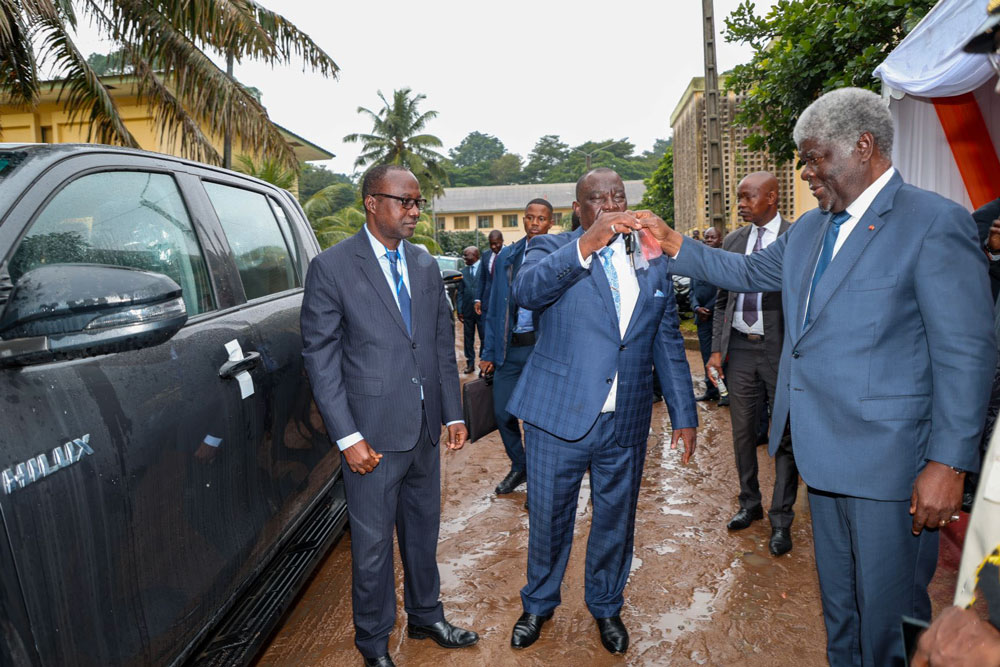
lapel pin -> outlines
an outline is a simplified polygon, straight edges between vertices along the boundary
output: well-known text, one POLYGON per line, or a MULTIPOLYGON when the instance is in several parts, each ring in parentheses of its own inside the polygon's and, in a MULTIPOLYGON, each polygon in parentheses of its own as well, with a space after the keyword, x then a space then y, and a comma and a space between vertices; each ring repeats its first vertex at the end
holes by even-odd
POLYGON ((868 229, 871 231, 873 231, 875 228, 875 226, 873 225, 869 225, 868 229))

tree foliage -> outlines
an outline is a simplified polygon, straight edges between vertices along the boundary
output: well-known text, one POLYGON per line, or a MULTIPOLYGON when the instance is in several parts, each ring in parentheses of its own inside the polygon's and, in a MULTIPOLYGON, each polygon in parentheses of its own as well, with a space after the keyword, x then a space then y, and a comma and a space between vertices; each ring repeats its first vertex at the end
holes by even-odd
POLYGON ((660 216, 670 227, 674 228, 674 189, 673 166, 673 150, 672 145, 668 145, 655 170, 651 176, 645 180, 646 190, 638 208, 648 209, 660 216))
POLYGON ((379 90, 377 95, 384 105, 376 112, 364 107, 358 107, 357 113, 368 116, 374 126, 369 133, 353 133, 344 137, 345 143, 362 143, 362 152, 355 162, 355 167, 369 167, 381 164, 392 164, 406 166, 417 178, 424 196, 441 195, 448 180, 443 164, 445 158, 433 149, 443 146, 441 140, 435 136, 424 133, 427 123, 438 115, 436 111, 419 112, 418 106, 427 96, 413 93, 408 87, 394 91, 391 103, 379 90))
POLYGON ((464 138, 457 147, 449 150, 449 156, 454 166, 461 168, 495 160, 506 154, 506 149, 502 141, 493 136, 476 131, 473 131, 464 138))
POLYGON ((744 0, 725 20, 725 40, 750 45, 754 54, 750 62, 736 66, 726 79, 726 87, 746 97, 734 120, 753 131, 746 141, 751 150, 767 150, 779 162, 793 159, 795 152, 792 130, 800 113, 821 94, 840 87, 853 86, 878 90, 878 81, 871 75, 874 69, 938 0, 778 0, 765 15, 757 15, 753 0, 744 0))
POLYGON ((304 163, 299 174, 299 202, 305 202, 316 193, 330 185, 339 184, 353 185, 351 178, 344 174, 329 171, 325 167, 304 163))
POLYGON ((280 188, 288 190, 294 186, 296 181, 296 172, 288 168, 276 159, 266 157, 256 161, 246 155, 239 155, 237 161, 236 170, 272 184, 280 188))
POLYGON ((298 165, 293 152, 253 95, 209 58, 232 53, 236 61, 251 59, 274 65, 288 64, 294 56, 324 76, 336 76, 338 66, 312 39, 287 20, 251 0, 221 3, 209 0, 0 0, 0 100, 29 109, 37 106, 41 92, 40 72, 51 66, 59 80, 61 100, 72 121, 81 121, 88 126, 88 141, 138 147, 115 102, 91 62, 83 56, 74 40, 79 18, 84 18, 114 44, 115 68, 135 76, 138 98, 146 105, 167 144, 179 139, 181 154, 200 161, 221 164, 221 158, 208 137, 224 135, 228 127, 250 153, 272 156, 291 168, 298 165))

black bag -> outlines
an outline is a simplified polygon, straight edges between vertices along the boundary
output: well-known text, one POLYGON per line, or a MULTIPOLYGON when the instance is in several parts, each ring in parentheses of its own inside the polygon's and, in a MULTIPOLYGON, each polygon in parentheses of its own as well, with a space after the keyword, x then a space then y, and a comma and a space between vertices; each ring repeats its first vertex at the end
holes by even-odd
POLYGON ((492 375, 487 378, 481 377, 466 383, 462 389, 463 416, 469 433, 469 442, 473 442, 492 432, 497 429, 493 404, 492 375))

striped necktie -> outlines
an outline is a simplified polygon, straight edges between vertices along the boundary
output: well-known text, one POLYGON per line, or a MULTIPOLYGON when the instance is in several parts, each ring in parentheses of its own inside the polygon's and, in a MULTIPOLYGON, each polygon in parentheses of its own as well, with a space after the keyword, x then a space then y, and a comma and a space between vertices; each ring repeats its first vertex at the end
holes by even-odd
POLYGON ((399 250, 386 250, 386 256, 389 260, 392 278, 395 286, 395 290, 401 314, 408 333, 412 335, 411 324, 411 299, 398 267, 399 257, 399 250))

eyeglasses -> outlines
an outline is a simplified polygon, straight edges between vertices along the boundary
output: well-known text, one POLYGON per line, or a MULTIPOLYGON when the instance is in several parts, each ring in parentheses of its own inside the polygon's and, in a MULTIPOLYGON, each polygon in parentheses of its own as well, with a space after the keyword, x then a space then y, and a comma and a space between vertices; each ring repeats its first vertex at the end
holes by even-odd
POLYGON ((382 193, 372 193, 371 196, 386 197, 399 201, 404 210, 411 210, 415 204, 420 209, 425 209, 429 201, 424 198, 418 198, 402 197, 394 195, 382 193))

